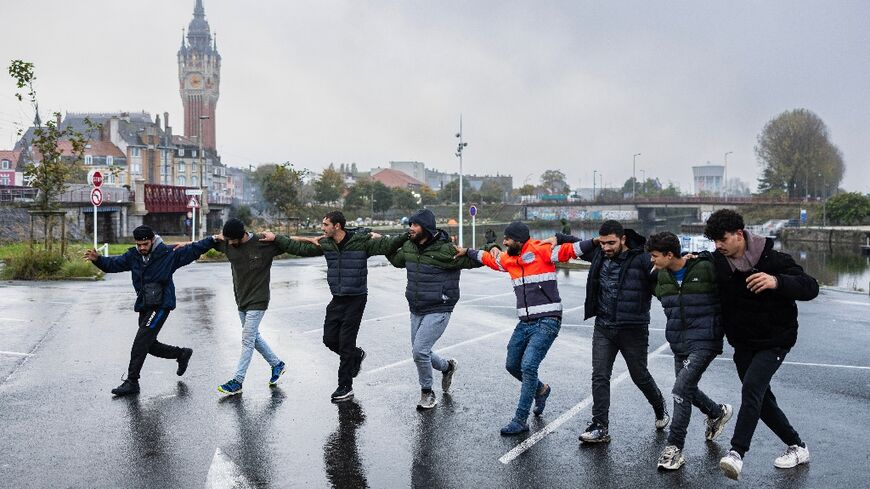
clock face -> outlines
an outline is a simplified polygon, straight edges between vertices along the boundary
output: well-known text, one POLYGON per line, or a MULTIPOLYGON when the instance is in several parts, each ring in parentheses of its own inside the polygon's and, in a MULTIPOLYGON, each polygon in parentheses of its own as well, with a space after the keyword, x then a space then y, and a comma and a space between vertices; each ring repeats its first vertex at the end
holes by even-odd
POLYGON ((192 74, 187 77, 187 88, 198 89, 202 88, 203 82, 202 77, 198 74, 192 74))

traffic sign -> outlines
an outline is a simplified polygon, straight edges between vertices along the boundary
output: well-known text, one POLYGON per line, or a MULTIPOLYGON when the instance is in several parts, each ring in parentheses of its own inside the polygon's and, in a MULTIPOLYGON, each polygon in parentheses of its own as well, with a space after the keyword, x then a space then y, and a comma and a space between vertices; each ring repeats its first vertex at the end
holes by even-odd
POLYGON ((473 205, 469 207, 469 213, 471 217, 475 217, 477 212, 477 207, 473 205))
POLYGON ((102 191, 98 188, 93 188, 91 194, 91 201, 94 206, 99 206, 102 204, 103 198, 102 191))
POLYGON ((202 189, 185 189, 185 195, 192 196, 197 196, 202 195, 202 189))
POLYGON ((190 200, 187 205, 188 208, 192 208, 195 209, 200 207, 200 206, 195 196, 192 196, 190 200))
POLYGON ((103 182, 103 176, 101 172, 99 171, 94 171, 91 176, 91 182, 93 186, 97 188, 101 186, 103 182))

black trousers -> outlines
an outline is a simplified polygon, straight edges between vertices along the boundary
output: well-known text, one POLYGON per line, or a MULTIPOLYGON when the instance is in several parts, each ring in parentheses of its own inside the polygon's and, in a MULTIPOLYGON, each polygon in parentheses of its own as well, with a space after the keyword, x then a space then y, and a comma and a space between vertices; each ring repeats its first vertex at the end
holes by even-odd
POLYGON ((139 380, 141 369, 148 354, 162 358, 177 359, 183 350, 178 347, 164 344, 157 341, 157 337, 170 312, 168 309, 148 309, 140 312, 138 322, 139 326, 132 347, 127 379, 132 380, 139 380))
POLYGON ((356 346, 356 341, 367 299, 367 294, 350 296, 333 296, 331 302, 327 305, 324 326, 323 343, 332 351, 338 354, 340 358, 338 373, 338 386, 352 386, 353 380, 352 374, 362 355, 362 350, 356 346))
POLYGON ((800 436, 790 424, 786 416, 779 407, 769 385, 772 378, 790 350, 782 348, 775 348, 760 350, 754 350, 741 347, 735 347, 733 358, 742 386, 742 398, 730 446, 743 455, 749 451, 751 440, 760 418, 786 445, 798 445, 802 443, 800 436))

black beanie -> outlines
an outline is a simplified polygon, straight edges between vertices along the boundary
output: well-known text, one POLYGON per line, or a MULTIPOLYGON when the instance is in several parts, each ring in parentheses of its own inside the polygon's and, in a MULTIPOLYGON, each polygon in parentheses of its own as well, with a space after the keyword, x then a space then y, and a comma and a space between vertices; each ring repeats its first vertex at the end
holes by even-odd
POLYGON ((155 234, 152 228, 146 225, 142 225, 134 229, 133 234, 134 239, 137 241, 149 240, 154 238, 155 234))
POLYGON ((245 228, 244 223, 240 220, 236 218, 231 218, 224 224, 222 232, 224 238, 233 240, 238 239, 242 239, 245 233, 245 228))
POLYGON ((435 236, 437 233, 435 216, 431 210, 427 209, 422 209, 409 217, 409 224, 418 224, 431 236, 435 236))
POLYGON ((519 221, 513 221, 506 227, 504 232, 504 236, 512 239, 519 242, 527 242, 530 238, 530 233, 529 229, 527 225, 519 221))

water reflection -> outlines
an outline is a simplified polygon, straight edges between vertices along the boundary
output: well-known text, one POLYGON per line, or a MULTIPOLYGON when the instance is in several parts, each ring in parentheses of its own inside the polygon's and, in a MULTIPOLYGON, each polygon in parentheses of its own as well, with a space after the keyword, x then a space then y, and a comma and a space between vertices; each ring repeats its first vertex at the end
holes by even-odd
POLYGON ((338 425, 335 431, 328 436, 323 449, 324 453, 324 462, 327 479, 334 488, 345 488, 352 489, 369 487, 359 453, 357 438, 357 432, 365 421, 365 415, 360 405, 356 401, 352 400, 336 404, 338 411, 338 425))
POLYGON ((418 412, 418 420, 411 472, 411 488, 446 488, 451 486, 445 477, 453 472, 450 460, 449 447, 444 444, 450 440, 446 436, 450 429, 445 429, 442 423, 452 423, 456 421, 448 414, 452 413, 452 399, 449 393, 444 393, 436 409, 418 412))
POLYGON ((223 397, 219 403, 232 405, 237 418, 238 442, 231 453, 239 468, 249 481, 259 487, 268 487, 273 478, 271 462, 274 441, 269 438, 274 432, 272 425, 274 414, 286 397, 283 391, 277 386, 271 388, 271 396, 267 403, 260 409, 253 409, 256 405, 255 400, 245 400, 242 395, 223 397))
MULTIPOLYGON (((125 451, 129 461, 128 467, 133 475, 133 480, 126 480, 124 485, 128 487, 148 486, 179 487, 183 485, 184 470, 180 470, 177 464, 180 459, 172 454, 172 442, 165 432, 161 421, 164 415, 160 399, 154 400, 141 399, 138 395, 129 397, 117 398, 119 402, 126 402, 130 427, 130 433, 125 451)), ((184 382, 178 381, 175 397, 183 397, 187 395, 187 387, 184 382)), ((173 397, 166 397, 167 401, 173 397)))

